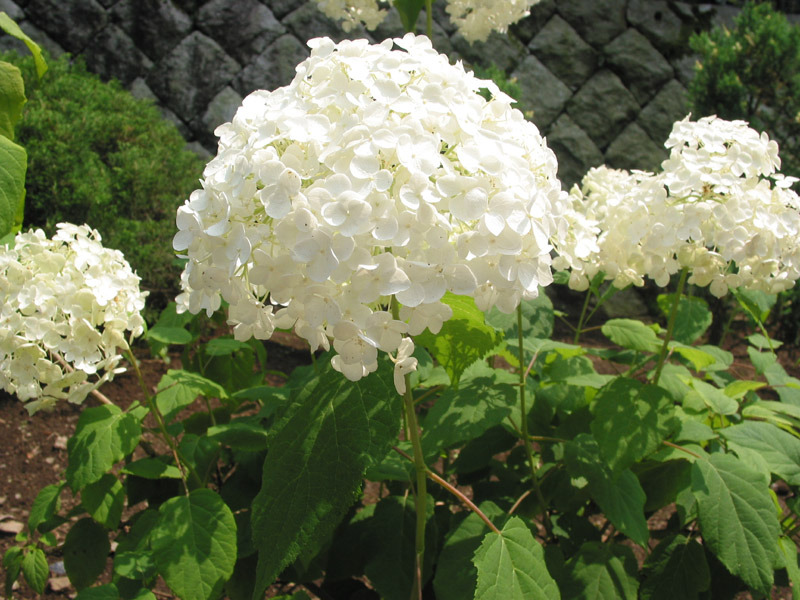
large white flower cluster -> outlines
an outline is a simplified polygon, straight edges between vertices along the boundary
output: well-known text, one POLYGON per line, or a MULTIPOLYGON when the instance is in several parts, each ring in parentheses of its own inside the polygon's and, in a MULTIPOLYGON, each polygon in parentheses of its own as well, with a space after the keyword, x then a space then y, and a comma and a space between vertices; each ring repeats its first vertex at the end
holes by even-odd
MULTIPOLYGON (((310 41, 311 56, 299 66, 292 84, 272 92, 256 91, 246 98, 231 122, 218 127, 219 153, 206 167, 201 186, 178 211, 174 247, 188 256, 179 303, 192 312, 216 310, 225 299, 236 338, 269 338, 275 328, 292 328, 314 348, 334 346, 333 366, 355 381, 377 368, 377 351, 397 352, 405 336, 438 331, 453 312, 441 300, 446 291, 473 297, 480 309, 514 310, 521 298, 536 296, 539 286, 552 282, 550 237, 557 233, 568 195, 560 193, 556 160, 537 130, 491 82, 481 81, 433 50, 428 38, 411 35, 372 46, 365 40, 334 43, 327 38, 310 41), (476 90, 487 86, 494 96, 487 102, 476 90), (401 304, 398 320, 390 311, 392 301, 401 304)), ((397 364, 409 370, 410 350, 406 344, 397 364)))
POLYGON ((794 180, 776 172, 780 165, 777 144, 750 128, 745 122, 706 117, 695 122, 687 118, 675 124, 666 144, 671 153, 658 174, 619 171, 603 167, 591 170, 578 187, 572 189, 573 207, 599 228, 598 247, 585 261, 572 264, 573 288, 585 287, 588 280, 601 270, 620 288, 628 284, 642 285, 646 277, 665 287, 671 275, 684 268, 690 271, 689 283, 709 287, 711 294, 722 297, 729 289, 742 287, 776 293, 790 288, 800 276, 800 220, 798 197, 790 188, 794 180))
MULTIPOLYGON (((485 41, 493 30, 504 34, 510 25, 520 20, 529 14, 529 8, 541 0, 447 0, 447 11, 453 24, 470 43, 477 41, 485 41)), ((360 24, 373 31, 386 17, 387 11, 385 7, 391 5, 391 0, 316 0, 319 9, 329 17, 342 21, 342 28, 348 32, 360 24)))
POLYGON ((48 239, 42 230, 34 230, 16 235, 13 247, 0 246, 0 387, 24 401, 29 412, 51 406, 60 398, 78 404, 94 389, 120 371, 118 348, 127 348, 126 331, 132 336, 141 335, 144 323, 140 313, 144 306, 146 294, 139 291, 139 279, 119 251, 104 248, 98 233, 88 227, 61 223, 52 239, 48 239))

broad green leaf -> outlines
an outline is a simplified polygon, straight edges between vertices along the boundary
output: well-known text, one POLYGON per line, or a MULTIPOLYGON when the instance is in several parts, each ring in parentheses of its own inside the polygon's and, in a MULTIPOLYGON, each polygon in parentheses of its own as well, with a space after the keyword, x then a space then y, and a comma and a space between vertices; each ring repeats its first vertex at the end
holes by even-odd
MULTIPOLYGON (((472 562, 475 552, 480 546, 485 536, 490 530, 484 521, 474 512, 470 512, 448 535, 438 556, 433 585, 437 600, 460 600, 474 597, 477 584, 477 570, 472 562)), ((505 512, 490 500, 480 504, 480 509, 496 526, 500 526, 505 512)))
POLYGON ((792 600, 800 600, 800 564, 798 564, 798 549, 796 543, 791 539, 783 536, 778 539, 780 549, 782 553, 786 570, 792 585, 792 600))
POLYGON ((631 319, 610 319, 601 328, 602 333, 614 343, 622 347, 642 352, 654 353, 659 351, 661 344, 654 330, 640 321, 631 319))
POLYGON ((770 385, 774 387, 782 402, 796 406, 800 406, 800 380, 787 374, 784 368, 776 361, 764 369, 763 373, 770 385))
POLYGON ((733 455, 717 453, 710 455, 709 460, 696 460, 692 468, 692 489, 698 504, 699 521, 703 540, 730 572, 740 577, 747 585, 767 595, 773 583, 774 569, 779 562, 779 549, 777 543, 780 531, 775 507, 768 488, 760 474, 753 472, 733 455))
POLYGON ((170 588, 183 600, 208 600, 217 598, 221 593, 224 585, 233 572, 236 556, 236 526, 233 515, 228 507, 218 494, 208 489, 195 489, 187 496, 174 497, 163 504, 159 510, 159 520, 150 534, 151 547, 158 570, 170 588))
POLYGON ((134 475, 147 479, 155 479, 164 478, 181 479, 181 474, 179 469, 175 465, 167 464, 162 460, 155 458, 144 458, 127 464, 122 470, 122 473, 134 475))
POLYGON ((24 84, 20 70, 9 62, 0 61, 0 135, 14 141, 14 127, 21 117, 23 107, 26 101, 24 90, 24 84))
POLYGON ((670 344, 670 348, 674 353, 678 354, 691 363, 692 368, 696 371, 702 371, 716 363, 716 357, 701 349, 693 346, 688 346, 675 342, 670 344))
POLYGON ((449 388, 440 396, 428 413, 423 424, 423 446, 426 456, 430 456, 445 448, 476 438, 489 428, 501 423, 506 417, 510 415, 518 397, 518 388, 512 387, 516 380, 513 374, 506 371, 489 367, 485 362, 479 361, 464 370, 459 389, 449 388))
POLYGON ((196 373, 183 370, 169 370, 161 379, 157 388, 156 403, 165 420, 169 422, 184 408, 192 404, 199 395, 208 398, 227 398, 227 393, 220 385, 196 373))
POLYGON ((645 547, 650 536, 644 513, 645 495, 637 478, 628 468, 615 476, 602 457, 599 445, 591 435, 581 434, 564 445, 564 458, 568 473, 574 478, 584 478, 588 483, 589 493, 615 527, 638 544, 645 547))
MULTIPOLYGON (((522 311, 522 330, 523 338, 532 338, 540 340, 548 340, 552 335, 555 317, 552 302, 545 292, 544 288, 540 288, 537 298, 529 300, 523 300, 520 304, 522 311)), ((517 342, 519 333, 517 310, 510 314, 504 313, 493 307, 486 317, 486 323, 504 332, 505 338, 509 341, 517 342)))
POLYGON ((552 600, 561 598, 558 587, 548 571, 545 563, 543 550, 521 518, 513 516, 499 533, 488 532, 474 555, 473 562, 477 570, 477 587, 474 596, 475 600, 552 600))
POLYGON ((770 471, 791 485, 796 486, 800 485, 800 439, 770 423, 752 421, 748 421, 743 423, 722 429, 718 432, 729 442, 729 448, 738 453, 737 448, 744 448, 754 451, 766 461, 770 471))
POLYGON ((227 424, 210 427, 206 433, 207 437, 229 447, 245 450, 259 451, 267 448, 268 432, 258 424, 240 419, 227 424))
POLYGON ((119 575, 131 579, 145 581, 153 577, 157 574, 157 567, 151 551, 138 550, 140 551, 116 551, 114 557, 114 572, 119 575))
POLYGON ((709 569, 702 545, 682 535, 671 535, 660 542, 653 550, 643 566, 643 579, 640 589, 640 600, 696 600, 700 593, 709 589, 711 582, 709 569))
POLYGON ((75 599, 76 600, 117 600, 121 597, 118 588, 112 583, 110 583, 94 587, 85 588, 79 592, 75 599))
POLYGON ((750 391, 754 391, 760 389, 766 385, 764 382, 745 380, 736 380, 725 386, 723 392, 729 397, 737 400, 742 398, 750 391))
POLYGON ((23 148, 4 136, 0 136, 0 238, 17 228, 17 219, 25 194, 25 178, 27 167, 27 153, 23 148))
POLYGON ((397 10, 402 22, 404 30, 407 32, 414 32, 417 19, 425 3, 425 0, 393 0, 393 5, 397 10))
POLYGON ((317 544, 331 533, 355 499, 367 466, 382 460, 397 437, 401 416, 402 401, 394 389, 392 368, 388 361, 380 361, 378 371, 356 382, 349 381, 325 362, 316 386, 298 391, 293 401, 298 404, 272 439, 263 467, 262 487, 252 504, 253 539, 259 550, 258 578, 254 593, 258 598, 285 566, 297 557, 301 549, 317 544))
POLYGON ((60 509, 60 495, 64 485, 63 483, 47 485, 39 491, 31 507, 28 519, 28 526, 31 532, 40 528, 40 532, 48 531, 59 524, 54 518, 60 509))
POLYGON ((776 302, 777 296, 768 294, 758 290, 748 290, 741 288, 731 290, 732 294, 737 300, 742 308, 754 319, 758 322, 762 323, 766 321, 772 308, 776 302))
POLYGON ((66 480, 74 492, 78 492, 87 485, 101 478, 117 462, 121 460, 135 449, 141 436, 141 427, 136 418, 113 405, 103 405, 85 409, 79 418, 74 436, 69 439, 67 446, 69 462, 66 472, 66 480))
POLYGON ((111 530, 117 529, 120 521, 125 499, 125 492, 119 480, 113 474, 106 474, 97 481, 86 486, 81 492, 81 504, 88 514, 96 521, 111 530))
POLYGON ((203 351, 209 356, 229 356, 235 354, 236 352, 243 351, 252 353, 252 348, 245 342, 239 341, 231 337, 222 337, 218 338, 214 338, 205 345, 203 351))
POLYGON ((156 341, 160 343, 169 345, 176 344, 180 345, 192 342, 192 334, 187 330, 181 327, 175 327, 156 325, 146 332, 144 339, 156 341))
MULTIPOLYGON (((675 324, 672 334, 672 338, 684 344, 691 344, 701 337, 712 323, 713 318, 706 301, 700 298, 681 295, 675 324)), ((657 299, 658 305, 664 315, 669 317, 674 304, 675 294, 660 294, 657 299)))
POLYGON ((701 399, 703 403, 715 413, 719 415, 733 415, 739 410, 739 403, 734 399, 725 394, 723 390, 696 378, 692 378, 689 383, 692 388, 694 393, 701 399))
POLYGON ((603 544, 599 542, 585 542, 576 555, 567 562, 565 575, 559 581, 564 600, 636 600, 638 583, 637 578, 638 565, 631 549, 624 546, 609 543, 603 544))
POLYGON ((24 556, 22 547, 11 545, 6 551, 3 558, 3 565, 5 572, 4 593, 7 598, 12 598, 12 589, 19 576, 21 569, 24 556))
POLYGON ((39 594, 43 594, 49 575, 49 568, 44 551, 37 547, 26 549, 21 564, 21 569, 26 581, 31 588, 39 594))
POLYGON ((441 331, 435 335, 426 330, 414 338, 416 342, 428 349, 431 354, 445 369, 453 386, 457 386, 463 371, 475 361, 485 357, 494 349, 502 339, 502 335, 485 323, 484 313, 477 308, 473 299, 466 296, 457 296, 448 292, 442 299, 443 303, 449 305, 453 312, 453 316, 443 324, 441 331))
POLYGON ((108 535, 102 526, 90 518, 83 518, 73 525, 66 537, 63 548, 63 554, 64 566, 71 583, 79 590, 91 585, 104 570, 110 550, 108 535))
POLYGON ((678 425, 671 398, 666 390, 655 385, 646 385, 636 380, 619 377, 601 389, 596 395, 592 409, 595 417, 591 425, 591 430, 610 468, 617 472, 625 469, 658 449, 661 443, 678 425))
POLYGON ((768 350, 773 351, 779 348, 784 344, 778 340, 766 337, 760 333, 756 333, 747 337, 747 340, 751 345, 760 350, 768 350))
POLYGON ((30 52, 33 56, 38 77, 40 77, 47 71, 47 66, 42 54, 41 47, 26 34, 18 26, 5 12, 0 12, 0 28, 8 34, 24 42, 30 52))

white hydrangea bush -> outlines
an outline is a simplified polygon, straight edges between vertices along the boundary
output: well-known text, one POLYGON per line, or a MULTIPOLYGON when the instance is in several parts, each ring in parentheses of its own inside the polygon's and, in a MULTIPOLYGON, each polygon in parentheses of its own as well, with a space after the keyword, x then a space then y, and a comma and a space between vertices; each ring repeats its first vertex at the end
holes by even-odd
POLYGON ((585 288, 592 277, 601 270, 620 289, 629 284, 642 285, 647 277, 660 286, 666 286, 671 276, 685 267, 689 272, 689 283, 704 287, 719 298, 738 286, 776 294, 792 287, 800 275, 800 201, 790 187, 795 180, 781 175, 777 143, 752 129, 744 121, 728 121, 710 115, 693 122, 689 117, 676 123, 665 145, 671 150, 659 173, 629 172, 600 167, 592 169, 571 192, 573 208, 598 229, 597 249, 575 261, 557 260, 558 267, 572 268, 570 283, 575 289, 585 288))
MULTIPOLYGON (((447 0, 446 10, 452 22, 468 42, 485 41, 494 30, 501 34, 507 32, 509 26, 530 14, 529 9, 541 0, 447 0)), ((362 25, 372 31, 383 22, 392 4, 391 0, 316 0, 318 8, 328 17, 341 21, 343 30, 349 32, 355 27, 362 25)))
POLYGON ((483 311, 495 306, 508 313, 551 281, 551 239, 560 231, 568 203, 556 177, 556 158, 536 129, 492 82, 482 81, 436 52, 427 37, 410 35, 371 46, 366 40, 334 42, 327 38, 310 40, 311 56, 299 66, 292 84, 271 92, 259 90, 246 97, 231 122, 218 127, 219 153, 207 165, 201 185, 178 211, 174 248, 188 257, 179 304, 189 312, 215 311, 224 299, 229 305, 229 321, 237 338, 269 338, 275 328, 293 329, 315 349, 334 347, 333 366, 353 381, 376 369, 378 352, 395 353, 397 368, 407 372, 414 364, 406 338, 427 329, 436 334, 453 311, 440 300, 446 292, 473 297, 483 311), (485 86, 493 95, 488 102, 476 92, 485 86), (393 300, 401 305, 398 320, 390 311, 393 300))
POLYGON ((121 371, 119 349, 128 347, 126 336, 134 337, 142 334, 144 325, 141 311, 144 307, 146 294, 139 289, 139 279, 120 251, 103 248, 99 233, 85 225, 78 226, 61 222, 51 240, 39 229, 17 234, 12 245, 0 247, 0 385, 6 392, 17 395, 31 414, 42 408, 52 407, 59 398, 80 404, 91 391, 121 371))

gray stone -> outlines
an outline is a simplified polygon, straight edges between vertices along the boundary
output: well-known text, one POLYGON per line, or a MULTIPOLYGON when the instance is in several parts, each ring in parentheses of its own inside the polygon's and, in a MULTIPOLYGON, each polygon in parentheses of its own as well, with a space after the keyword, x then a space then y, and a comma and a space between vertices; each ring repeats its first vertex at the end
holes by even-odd
POLYGON ((24 18, 24 13, 22 9, 15 3, 10 0, 0 0, 0 11, 4 12, 13 20, 18 23, 20 21, 24 18))
POLYGON ((698 56, 694 54, 690 54, 674 59, 671 61, 676 77, 687 88, 694 77, 698 56))
POLYGON ((98 74, 105 80, 113 78, 118 80, 126 87, 141 73, 147 72, 153 65, 152 61, 139 50, 128 36, 118 27, 112 24, 104 28, 95 36, 84 54, 87 66, 91 71, 98 74))
POLYGON ((299 2, 303 0, 262 0, 279 20, 283 20, 283 18, 298 7, 299 2))
POLYGON ((637 122, 647 133, 654 142, 662 145, 667 139, 672 129, 674 122, 683 119, 688 112, 687 92, 685 87, 676 80, 670 80, 642 110, 637 118, 637 122))
POLYGON ((261 54, 237 76, 233 86, 241 95, 245 96, 258 89, 274 90, 291 82, 295 74, 295 67, 308 57, 308 49, 301 44, 294 36, 288 34, 279 38, 261 54))
POLYGON ((207 130, 211 133, 220 125, 231 121, 238 108, 242 103, 242 97, 234 90, 229 86, 225 86, 211 102, 202 118, 203 123, 207 130))
POLYGON ((532 41, 528 47, 549 70, 564 83, 574 90, 584 83, 595 70, 597 63, 597 56, 592 47, 585 43, 571 26, 557 15, 553 16, 532 41))
POLYGON ((509 29, 512 35, 516 36, 522 43, 527 45, 544 26, 550 19, 556 9, 556 5, 555 0, 543 0, 531 7, 529 16, 512 25, 509 29))
POLYGON ((192 21, 189 16, 170 2, 165 2, 161 0, 120 0, 110 11, 112 20, 116 23, 135 41, 137 45, 147 56, 156 61, 160 59, 177 46, 192 29, 192 21))
POLYGON ((579 182, 591 167, 603 164, 603 155, 588 135, 565 113, 554 124, 546 138, 547 144, 556 154, 558 161, 558 175, 564 189, 568 189, 574 184, 579 182))
POLYGON ((137 77, 128 87, 129 92, 135 97, 141 99, 152 101, 154 103, 158 103, 158 98, 147 85, 143 77, 137 77))
POLYGON ((186 148, 194 153, 202 159, 208 162, 214 155, 211 151, 198 142, 194 141, 186 144, 186 148))
POLYGON ((527 53, 521 42, 505 34, 500 34, 493 31, 485 42, 476 41, 470 44, 459 32, 452 36, 451 40, 454 48, 467 63, 485 66, 493 64, 505 72, 513 70, 523 59, 527 53))
POLYGON ((592 76, 571 99, 567 105, 567 112, 574 121, 589 134, 598 147, 605 148, 638 113, 639 107, 634 97, 625 87, 617 76, 605 68, 592 76))
MULTIPOLYGON (((600 309, 606 318, 632 318, 648 316, 653 316, 650 311, 639 288, 632 286, 609 295, 604 301, 600 309)), ((605 284, 601 289, 601 294, 607 289, 610 284, 605 284)))
POLYGON ((671 66, 645 37, 634 29, 628 29, 605 47, 606 64, 620 77, 640 105, 646 103, 660 86, 673 77, 673 70, 671 66))
POLYGON ((226 0, 212 0, 203 6, 197 13, 197 20, 199 29, 214 39, 232 56, 242 64, 246 64, 280 36, 287 32, 268 8, 256 0, 240 0, 233 2, 226 0))
POLYGON ((626 29, 625 0, 604 0, 582 1, 573 0, 558 2, 557 9, 560 15, 573 26, 585 41, 596 47, 600 47, 611 41, 626 29))
POLYGON ((61 0, 30 0, 26 8, 26 14, 37 26, 56 39, 60 45, 70 52, 79 53, 87 46, 90 39, 101 29, 105 26, 108 20, 106 10, 95 0, 83 0, 79 2, 65 2, 61 0))
POLYGON ((282 19, 283 25, 300 40, 304 43, 310 39, 318 37, 328 37, 337 42, 347 39, 364 38, 371 39, 362 25, 348 32, 344 32, 339 22, 328 17, 318 9, 315 2, 307 2, 282 19))
POLYGON ((535 57, 531 55, 526 58, 512 74, 516 79, 521 91, 520 105, 523 111, 532 110, 534 123, 542 130, 546 129, 561 113, 572 94, 569 88, 557 78, 535 57))
POLYGON ((657 145, 639 125, 634 122, 629 124, 615 140, 610 144, 605 153, 605 162, 611 167, 630 170, 634 169, 652 171, 667 157, 666 149, 662 146, 657 145))
POLYGON ((196 116, 203 114, 211 100, 240 70, 239 64, 224 52, 217 42, 196 30, 187 37, 152 69, 146 79, 148 85, 166 106, 188 121, 196 116))
POLYGON ((679 16, 671 10, 670 5, 664 0, 629 0, 627 12, 628 21, 642 33, 661 51, 670 55, 685 47, 691 29, 686 27, 679 16))

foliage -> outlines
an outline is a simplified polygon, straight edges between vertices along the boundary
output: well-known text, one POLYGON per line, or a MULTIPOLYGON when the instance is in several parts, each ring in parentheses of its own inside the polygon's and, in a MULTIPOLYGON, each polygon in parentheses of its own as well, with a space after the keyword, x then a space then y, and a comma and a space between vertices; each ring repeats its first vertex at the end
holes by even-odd
MULTIPOLYGON (((26 226, 42 227, 50 235, 58 222, 88 223, 102 235, 104 246, 121 250, 143 281, 142 288, 151 292, 148 302, 154 316, 176 292, 179 269, 176 265, 171 241, 175 231, 175 210, 194 187, 202 172, 202 160, 185 148, 185 142, 173 125, 161 118, 157 109, 149 102, 135 98, 115 81, 104 83, 96 76, 87 72, 83 62, 65 55, 51 62, 50 72, 37 84, 29 87, 29 98, 22 121, 17 125, 17 137, 28 149, 27 201, 24 222, 26 226)), ((6 58, 20 67, 25 74, 33 69, 33 62, 10 53, 6 58)))

